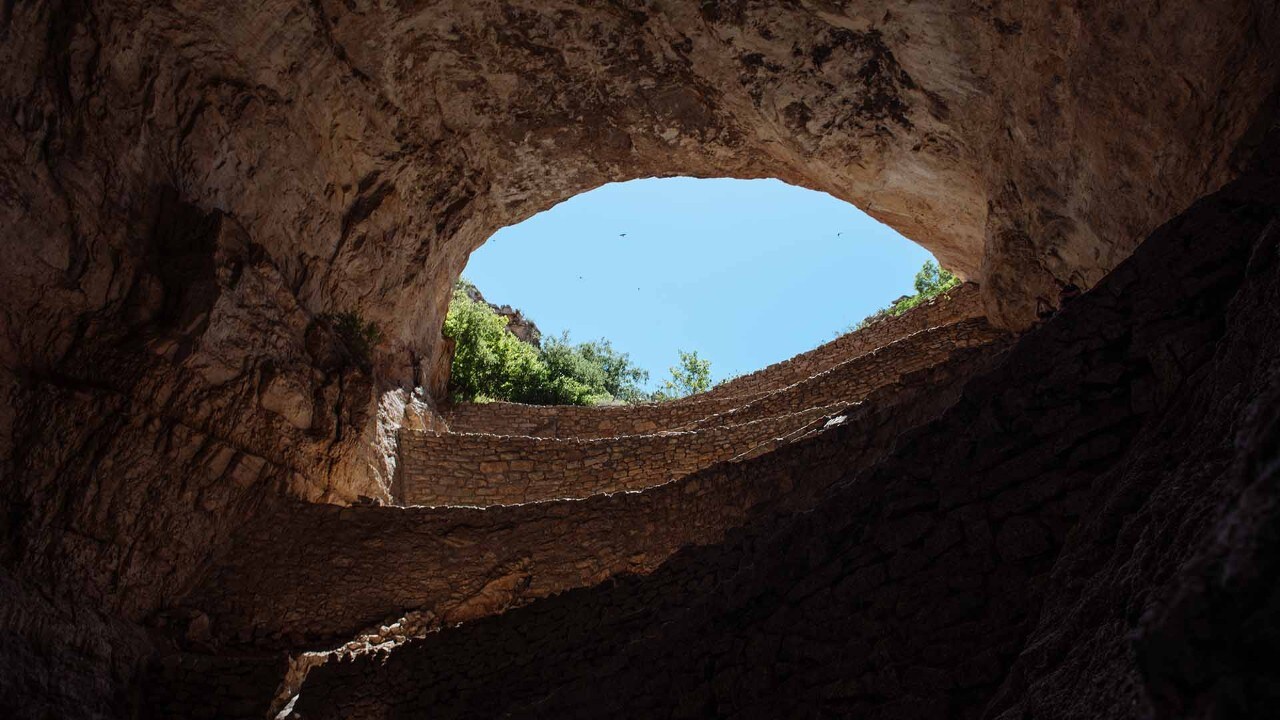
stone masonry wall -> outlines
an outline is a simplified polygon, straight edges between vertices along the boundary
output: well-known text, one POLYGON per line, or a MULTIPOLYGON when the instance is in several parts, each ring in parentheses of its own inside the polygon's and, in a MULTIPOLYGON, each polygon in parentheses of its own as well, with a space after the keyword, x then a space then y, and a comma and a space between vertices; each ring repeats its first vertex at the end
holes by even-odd
MULTIPOLYGON (((976 376, 945 414, 901 437, 895 450, 869 470, 844 472, 841 453, 790 467, 793 477, 833 474, 842 479, 810 512, 750 521, 720 544, 690 548, 650 575, 621 578, 438 633, 400 648, 384 661, 364 659, 317 668, 304 687, 296 708, 310 718, 453 717, 992 718, 1257 718, 1274 716, 1280 679, 1273 662, 1280 612, 1276 588, 1280 511, 1274 499, 1280 472, 1280 177, 1271 174, 1261 183, 1233 185, 1165 227, 1114 273, 1044 325, 1024 335, 992 371, 976 376)), ((820 440, 841 444, 854 438, 831 432, 820 440)))
POLYGON ((703 394, 703 398, 749 395, 771 391, 799 382, 859 355, 885 346, 901 338, 932 328, 939 327, 982 316, 984 311, 978 286, 972 283, 964 283, 946 293, 921 304, 900 315, 888 315, 862 328, 842 335, 809 351, 750 373, 729 380, 703 394))
POLYGON ((480 509, 463 507, 339 507, 286 501, 246 526, 233 547, 193 591, 185 605, 208 614, 215 646, 273 648, 309 646, 344 640, 365 627, 392 620, 410 609, 430 611, 448 623, 477 618, 575 587, 596 583, 620 573, 647 573, 681 547, 715 541, 753 515, 811 507, 816 495, 848 469, 867 466, 889 452, 908 429, 935 417, 956 400, 965 380, 991 363, 1008 345, 1000 342, 960 352, 942 364, 901 377, 846 413, 846 420, 814 438, 790 445, 747 463, 721 463, 668 483, 639 492, 480 509), (827 470, 800 474, 794 469, 811 464, 827 470))
POLYGON ((767 417, 785 412, 791 407, 806 407, 838 401, 851 402, 860 399, 879 386, 889 383, 900 374, 915 371, 937 363, 954 351, 991 342, 1005 333, 992 327, 982 318, 974 318, 949 325, 920 331, 855 357, 785 388, 757 396, 731 411, 702 419, 680 429, 700 428, 720 423, 737 423, 749 418, 767 417))
MULTIPOLYGON (((957 350, 990 342, 1002 335, 979 318, 916 333, 887 346, 857 357, 799 383, 768 394, 742 408, 701 420, 691 431, 587 440, 504 436, 480 434, 401 432, 398 499, 405 504, 485 506, 587 496, 596 493, 639 489, 664 482, 710 464, 750 451, 752 447, 793 431, 821 416, 825 408, 859 401, 877 388, 893 383, 899 376, 939 363, 957 350)), ((683 408, 672 407, 673 416, 683 418, 683 408)))
POLYGON ((543 406, 503 402, 458 404, 446 411, 444 416, 450 430, 459 433, 489 433, 499 435, 568 438, 603 438, 631 435, 649 434, 688 424, 709 416, 729 411, 742 405, 745 400, 734 395, 707 399, 695 396, 687 400, 627 406, 543 406))
POLYGON ((814 408, 802 412, 701 430, 586 440, 449 433, 402 432, 400 443, 402 505, 473 506, 507 505, 641 489, 673 480, 801 427, 826 413, 825 408, 814 408))
POLYGON ((458 404, 448 410, 446 419, 452 431, 547 437, 609 437, 632 434, 644 434, 680 426, 741 406, 746 399, 781 389, 828 370, 841 363, 915 333, 982 316, 982 306, 977 285, 966 283, 899 316, 891 316, 790 359, 726 382, 705 393, 668 403, 623 407, 556 407, 525 405, 514 403, 458 404))

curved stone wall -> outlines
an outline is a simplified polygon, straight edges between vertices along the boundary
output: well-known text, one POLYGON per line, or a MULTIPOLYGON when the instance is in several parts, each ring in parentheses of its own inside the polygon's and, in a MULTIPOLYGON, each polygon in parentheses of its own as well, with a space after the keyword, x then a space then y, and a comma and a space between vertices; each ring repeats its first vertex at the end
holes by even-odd
POLYGON ((749 399, 739 407, 722 414, 705 418, 681 429, 706 427, 721 423, 731 423, 783 413, 792 407, 805 407, 837 401, 852 402, 860 399, 876 388, 888 383, 901 374, 929 367, 955 351, 988 343, 1007 333, 994 328, 983 318, 974 318, 950 325, 923 330, 857 356, 791 386, 749 399))
MULTIPOLYGON (((401 432, 396 498, 403 504, 484 506, 586 496, 597 493, 635 490, 668 481, 713 463, 747 453, 753 448, 804 427, 830 409, 860 401, 879 388, 893 383, 901 376, 942 362, 956 351, 989 343, 1004 335, 979 318, 919 332, 853 358, 794 385, 776 390, 733 410, 699 420, 683 431, 587 440, 482 434, 401 432)), ((646 417, 671 427, 687 416, 687 405, 636 407, 646 417), (651 413, 654 409, 671 411, 669 418, 651 413)), ((560 409, 581 418, 574 407, 553 407, 548 416, 560 409)), ((625 416, 626 407, 611 413, 625 416)))
POLYGON ((748 374, 724 382, 698 397, 706 399, 731 396, 744 396, 769 392, 802 381, 867 352, 886 346, 907 336, 930 329, 984 316, 979 287, 972 283, 964 283, 945 294, 929 300, 897 316, 889 315, 804 353, 748 374))
POLYGON ((497 435, 585 439, 650 434, 670 429, 737 408, 745 402, 739 397, 719 397, 704 400, 697 396, 690 400, 622 406, 543 406, 501 402, 456 404, 443 413, 450 432, 465 433, 489 433, 497 435))
POLYGON ((430 611, 448 623, 478 618, 566 589, 593 584, 622 573, 647 573, 681 547, 715 541, 749 517, 811 506, 819 492, 849 471, 868 465, 887 452, 908 429, 936 416, 957 399, 965 381, 1006 349, 1005 341, 955 353, 954 357, 927 370, 906 375, 843 414, 845 419, 813 437, 744 463, 720 463, 676 480, 641 491, 482 509, 461 507, 341 507, 288 502, 264 510, 240 535, 183 605, 207 613, 214 638, 221 646, 306 647, 346 640, 362 628, 392 620, 410 609, 430 611), (796 472, 797 467, 824 468, 814 472, 796 472))
POLYGON ((443 414, 451 432, 571 438, 594 438, 644 434, 676 428, 740 407, 753 398, 793 385, 866 353, 918 332, 983 316, 979 289, 970 282, 898 316, 890 316, 787 360, 723 383, 705 393, 664 403, 648 405, 591 407, 539 406, 500 402, 455 404, 443 414))
POLYGON ((770 439, 793 432, 825 414, 825 407, 801 412, 700 430, 588 440, 469 434, 402 433, 400 438, 399 505, 472 506, 508 505, 564 498, 581 498, 596 494, 638 490, 674 480, 716 462, 726 460, 770 439))
MULTIPOLYGON (((1272 647, 1280 618, 1277 580, 1280 457, 1280 162, 1261 178, 1200 203, 1160 232, 1115 274, 1018 343, 993 370, 970 381, 958 402, 937 419, 909 432, 887 458, 865 471, 849 473, 810 511, 749 521, 722 542, 678 554, 656 572, 571 592, 412 642, 385 658, 361 658, 316 669, 304 687, 296 709, 307 718, 373 718, 428 713, 468 718, 601 717, 1156 718, 1268 717, 1275 712, 1280 673, 1259 651, 1272 647)), ((841 473, 814 457, 797 473, 841 473)))

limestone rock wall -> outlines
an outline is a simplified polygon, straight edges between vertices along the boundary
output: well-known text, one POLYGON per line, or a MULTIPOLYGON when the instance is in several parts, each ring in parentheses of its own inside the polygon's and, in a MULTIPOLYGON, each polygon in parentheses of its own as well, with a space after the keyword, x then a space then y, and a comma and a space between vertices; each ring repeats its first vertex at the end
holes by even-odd
POLYGON ((487 305, 497 314, 506 319, 507 323, 507 329, 517 338, 523 342, 539 347, 541 342, 541 332, 533 321, 525 317, 521 311, 508 305, 501 306, 488 302, 478 288, 468 284, 465 288, 466 295, 472 300, 487 305))
POLYGON ((1266 657, 1276 646, 1277 503, 1280 290, 1280 153, 1273 153, 1257 173, 1198 204, 1159 231, 1103 283, 1020 340, 993 370, 969 381, 959 401, 937 419, 907 434, 888 457, 873 467, 842 472, 841 452, 800 465, 800 474, 840 478, 813 510, 748 524, 722 542, 682 552, 652 574, 572 592, 429 636, 381 660, 360 659, 318 667, 305 685, 296 709, 306 717, 378 717, 425 712, 462 717, 628 716, 717 717, 814 716, 1004 718, 1040 717, 1149 718, 1265 717, 1273 711, 1280 679, 1266 657))
POLYGON ((83 718, 125 718, 137 712, 137 697, 133 689, 142 685, 149 674, 148 662, 154 649, 144 629, 97 608, 81 607, 76 613, 49 606, 37 588, 29 587, 5 570, 0 570, 0 631, 6 639, 0 655, 0 713, 11 718, 39 717, 52 707, 83 718))
MULTIPOLYGON (((1069 1, 793 3, 718 0, 695 3, 456 0, 435 2, 34 0, 0 5, 0 388, 0 562, 23 588, 24 617, 143 621, 184 596, 268 506, 389 499, 399 425, 437 421, 414 387, 440 388, 447 346, 439 332, 452 285, 468 254, 496 230, 603 182, 664 175, 775 177, 856 203, 935 252, 944 264, 981 285, 986 315, 999 325, 1021 329, 1120 262, 1152 228, 1239 173, 1273 119, 1280 16, 1271 0, 1102 4, 1069 1), (385 339, 368 358, 353 357, 318 319, 347 310, 380 324, 385 339)), ((120 655, 104 659, 114 623, 83 622, 84 640, 18 658, 51 689, 25 712, 53 716, 128 707, 131 670, 146 659, 145 643, 120 643, 120 655), (62 668, 85 669, 61 692, 62 668)), ((19 622, 21 643, 38 642, 37 626, 19 622)))

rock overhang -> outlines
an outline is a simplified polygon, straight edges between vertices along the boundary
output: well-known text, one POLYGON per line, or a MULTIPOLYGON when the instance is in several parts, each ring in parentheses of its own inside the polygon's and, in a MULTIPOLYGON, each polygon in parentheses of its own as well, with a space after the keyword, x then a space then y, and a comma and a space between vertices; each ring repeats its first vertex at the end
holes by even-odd
POLYGON ((988 316, 1008 327, 1025 327, 1117 266, 1152 229, 1236 175, 1275 116, 1277 14, 1262 0, 1193 4, 1142 2, 1106 7, 1014 1, 992 9, 966 2, 861 4, 480 2, 422 3, 149 3, 120 1, 19 3, 0 12, 0 101, 11 120, 0 132, 0 215, 9 256, 0 273, 5 332, 0 342, 6 546, 5 566, 61 604, 85 602, 133 622, 180 598, 236 532, 277 495, 336 503, 389 495, 395 434, 419 375, 444 357, 439 330, 452 281, 469 253, 495 230, 600 183, 649 176, 775 177, 853 202, 930 249, 948 266, 981 285, 988 316), (359 307, 387 336, 366 368, 330 363, 308 342, 316 315, 359 307))

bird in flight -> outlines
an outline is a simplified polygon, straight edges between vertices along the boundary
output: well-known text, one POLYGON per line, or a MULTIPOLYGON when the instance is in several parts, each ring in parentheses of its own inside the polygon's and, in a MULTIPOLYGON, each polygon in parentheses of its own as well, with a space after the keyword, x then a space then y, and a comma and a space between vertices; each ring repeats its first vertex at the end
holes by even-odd
POLYGON ((621 237, 626 237, 626 233, 622 233, 618 236, 621 237))

